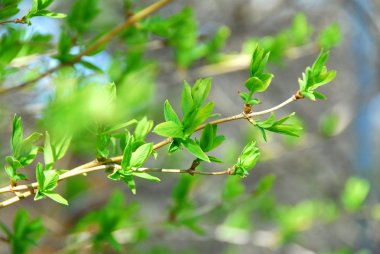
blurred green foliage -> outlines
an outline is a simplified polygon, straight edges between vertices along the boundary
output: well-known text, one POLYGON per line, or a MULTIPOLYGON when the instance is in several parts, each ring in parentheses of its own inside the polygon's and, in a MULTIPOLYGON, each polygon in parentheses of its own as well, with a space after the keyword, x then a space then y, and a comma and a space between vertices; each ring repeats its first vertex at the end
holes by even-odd
MULTIPOLYGON (((84 175, 69 179, 62 186, 59 180, 73 165, 70 161, 85 154, 99 163, 111 167, 104 170, 109 179, 122 181, 135 194, 140 180, 161 181, 156 175, 135 170, 151 163, 174 165, 178 161, 187 173, 180 176, 170 194, 160 198, 159 202, 168 204, 165 211, 157 211, 116 190, 112 193, 106 205, 94 205, 84 208, 84 213, 72 220, 59 241, 66 243, 60 253, 178 253, 177 244, 165 244, 163 236, 190 231, 202 239, 212 239, 234 247, 240 244, 251 244, 251 237, 265 229, 273 238, 268 248, 279 248, 298 241, 299 235, 320 223, 329 225, 350 214, 363 212, 370 187, 367 181, 357 178, 349 178, 340 196, 341 206, 329 199, 313 199, 286 204, 278 201, 272 188, 276 188, 275 180, 281 181, 281 177, 252 170, 262 158, 260 138, 247 141, 243 144, 219 153, 220 145, 233 145, 216 124, 208 123, 220 115, 214 113, 215 103, 208 98, 213 85, 210 77, 183 84, 181 97, 163 100, 163 107, 155 104, 152 98, 164 88, 157 85, 158 81, 167 82, 164 71, 167 67, 151 48, 157 41, 160 48, 168 48, 173 62, 168 64, 171 74, 177 71, 184 73, 196 65, 221 62, 227 54, 223 51, 231 30, 225 26, 217 27, 212 34, 201 34, 193 8, 186 7, 166 17, 152 15, 126 28, 110 42, 106 42, 76 61, 77 56, 110 32, 110 27, 96 25, 104 16, 103 3, 96 0, 76 0, 69 6, 67 15, 51 11, 56 0, 35 0, 20 21, 33 26, 33 17, 63 18, 61 29, 55 34, 40 34, 12 24, 1 26, 0 69, 0 82, 10 87, 14 78, 21 83, 44 74, 47 68, 59 65, 54 74, 38 83, 30 93, 43 91, 40 99, 42 110, 34 113, 37 132, 30 133, 30 124, 12 111, 13 119, 9 153, 3 163, 8 178, 4 178, 4 185, 11 181, 12 187, 22 186, 25 180, 37 181, 38 187, 35 191, 35 200, 49 198, 61 204, 79 203, 78 207, 68 207, 64 212, 73 213, 92 196, 96 199, 113 191, 84 175), (205 189, 205 177, 193 174, 209 168, 227 168, 224 180, 217 180, 215 187, 219 194, 206 196, 216 190, 205 189), (168 139, 168 152, 171 157, 158 155, 151 140, 153 133, 168 139), (156 108, 163 108, 158 125, 150 119, 157 112, 156 108), (38 62, 26 61, 25 57, 38 57, 38 62), (252 174, 251 184, 243 177, 252 174), (194 134, 200 125, 203 129, 200 134, 194 134), (191 165, 185 164, 190 157, 191 165)), ((261 38, 254 37, 244 43, 243 52, 252 56, 244 92, 238 93, 248 107, 261 103, 256 94, 266 91, 275 76, 267 70, 267 62, 281 63, 303 50, 313 54, 320 50, 320 55, 312 66, 307 68, 300 82, 300 95, 313 100, 325 97, 314 90, 335 78, 335 71, 327 71, 326 64, 329 49, 338 45, 342 38, 338 24, 334 23, 321 31, 313 38, 315 29, 301 12, 295 16, 289 28, 282 29, 278 34, 261 38)), ((0 224, 3 234, 0 239, 9 244, 12 253, 28 253, 41 237, 44 227, 40 219, 30 219, 27 212, 21 210, 15 214, 12 230, 5 222, 0 224)), ((302 121, 291 114, 277 120, 273 112, 269 117, 250 119, 266 142, 268 131, 293 137, 304 133, 302 121)), ((20 1, 2 0, 0 4, 0 19, 10 21, 20 13, 20 1)), ((120 11, 128 18, 140 10, 138 1, 125 0, 120 11)), ((336 128, 336 119, 331 116, 323 121, 321 128, 323 135, 331 136, 336 128)), ((332 253, 367 253, 342 249, 332 253)), ((191 250, 181 249, 180 253, 196 253, 196 246, 191 250)), ((22 197, 22 192, 14 191, 15 198, 22 197)), ((379 214, 375 206, 372 211, 375 217, 379 214)), ((157 199, 154 192, 148 195, 157 199)), ((286 145, 294 141, 286 139, 286 145)))

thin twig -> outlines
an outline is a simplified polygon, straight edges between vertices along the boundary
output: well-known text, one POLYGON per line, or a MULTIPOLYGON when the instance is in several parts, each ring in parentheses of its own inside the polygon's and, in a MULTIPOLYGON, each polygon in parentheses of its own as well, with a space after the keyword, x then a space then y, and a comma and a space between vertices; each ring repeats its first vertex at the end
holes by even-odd
MULTIPOLYGON (((222 171, 210 172, 200 171, 185 169, 171 169, 149 168, 134 168, 133 170, 143 173, 143 172, 156 173, 178 173, 194 175, 193 174, 214 176, 221 175, 231 174, 231 170, 230 168, 226 170, 222 171)), ((12 191, 21 190, 25 190, 33 188, 25 192, 19 194, 0 203, 0 208, 8 206, 14 203, 35 193, 35 191, 38 187, 38 183, 37 182, 27 185, 20 185, 13 188, 12 191)), ((120 169, 122 166, 115 164, 113 165, 103 165, 86 169, 79 171, 69 171, 59 176, 59 181, 78 175, 96 171, 110 169, 120 169)))
POLYGON ((8 23, 22 24, 26 24, 28 23, 21 19, 13 19, 15 20, 10 20, 0 21, 0 25, 8 23))
MULTIPOLYGON (((59 181, 78 175, 95 171, 115 168, 121 166, 109 163, 118 163, 122 161, 123 156, 115 156, 117 157, 110 158, 103 162, 95 160, 79 166, 71 170, 66 172, 59 176, 59 181)), ((10 186, 4 187, 0 189, 0 193, 13 192, 25 190, 28 190, 0 203, 0 208, 7 206, 33 194, 35 189, 38 188, 38 183, 35 182, 30 184, 15 186, 14 187, 10 186)), ((281 108, 290 103, 301 98, 297 96, 300 93, 298 92, 285 101, 273 107, 266 110, 250 113, 252 114, 239 114, 229 117, 209 122, 209 124, 219 124, 240 119, 247 119, 247 117, 260 116, 274 111, 281 108)), ((169 169, 138 168, 140 169, 134 169, 141 172, 173 173, 184 173, 204 175, 221 175, 230 174, 230 169, 218 172, 205 172, 193 170, 169 169)), ((173 139, 168 138, 154 145, 153 148, 155 150, 169 144, 173 139)), ((202 124, 194 131, 198 131, 205 128, 206 124, 202 124)))
POLYGON ((75 64, 79 62, 83 57, 90 54, 94 52, 124 30, 134 24, 138 21, 144 18, 157 11, 174 0, 161 0, 153 4, 140 11, 134 15, 124 22, 120 24, 104 35, 98 39, 91 45, 76 56, 70 61, 66 63, 62 63, 40 75, 37 77, 15 86, 3 88, 0 89, 0 95, 13 91, 19 90, 30 86, 41 79, 49 75, 66 66, 70 66, 75 64))

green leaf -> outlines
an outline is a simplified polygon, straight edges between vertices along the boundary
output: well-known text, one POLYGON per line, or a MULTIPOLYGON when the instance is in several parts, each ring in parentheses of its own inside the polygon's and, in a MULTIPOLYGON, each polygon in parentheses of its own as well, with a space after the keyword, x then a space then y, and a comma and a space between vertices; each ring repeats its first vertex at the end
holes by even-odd
POLYGON ((342 34, 339 26, 337 23, 333 23, 321 31, 318 37, 318 42, 321 48, 323 48, 328 49, 336 46, 340 44, 342 40, 342 34))
POLYGON ((58 56, 56 56, 60 61, 65 62, 71 60, 70 51, 72 47, 72 40, 70 36, 66 30, 62 29, 61 32, 58 43, 58 56))
POLYGON ((191 93, 191 88, 189 84, 185 81, 184 84, 182 93, 181 106, 182 111, 183 115, 185 115, 194 110, 194 102, 191 93))
POLYGON ((329 51, 321 50, 320 54, 314 63, 312 67, 307 67, 301 78, 299 80, 300 91, 303 96, 312 100, 314 100, 317 98, 322 99, 326 99, 323 95, 314 91, 317 88, 330 82, 335 78, 336 74, 336 70, 327 71, 327 67, 325 65, 328 59, 329 55, 329 51))
POLYGON ((200 147, 201 147, 203 151, 207 152, 211 150, 212 150, 214 144, 214 140, 216 136, 217 125, 215 125, 207 124, 203 130, 200 137, 200 147))
POLYGON ((70 145, 71 141, 71 136, 67 135, 65 136, 60 138, 57 142, 53 142, 53 148, 55 161, 57 161, 61 159, 66 153, 70 145))
POLYGON ((246 185, 242 184, 241 178, 237 177, 227 177, 225 182, 224 189, 222 193, 222 197, 224 201, 227 201, 238 197, 242 194, 243 194, 245 190, 245 186, 246 185))
POLYGON ((172 121, 168 121, 157 125, 154 129, 154 130, 152 131, 161 136, 168 137, 179 138, 183 138, 184 136, 184 134, 181 126, 176 123, 172 121))
POLYGON ((272 174, 270 174, 261 178, 253 193, 254 196, 257 197, 271 190, 274 183, 276 179, 276 176, 272 174))
POLYGON ((22 126, 21 117, 18 117, 15 113, 13 121, 12 137, 11 140, 11 147, 14 154, 18 152, 20 149, 21 144, 23 139, 23 130, 22 126))
POLYGON ((136 151, 132 153, 131 162, 130 160, 131 167, 141 167, 149 157, 152 153, 153 149, 153 143, 148 143, 138 147, 136 151))
POLYGON ((193 100, 195 106, 200 107, 204 102, 208 96, 209 93, 211 88, 211 78, 207 78, 205 79, 200 79, 196 81, 191 91, 192 96, 193 100))
POLYGON ((135 129, 133 135, 134 136, 136 141, 143 141, 145 138, 149 133, 153 127, 153 121, 149 120, 145 117, 144 118, 140 120, 137 124, 135 129))
POLYGON ((259 75, 262 74, 266 66, 269 56, 269 52, 265 52, 265 49, 260 47, 257 45, 252 55, 250 67, 250 77, 254 77, 259 75))
POLYGON ((192 154, 198 158, 204 161, 210 162, 210 160, 207 155, 203 152, 200 146, 193 140, 189 138, 190 139, 188 139, 184 141, 183 142, 184 147, 192 154))
POLYGON ((111 140, 111 138, 109 134, 98 134, 96 138, 96 148, 97 158, 107 158, 109 155, 109 148, 111 140))
POLYGON ((1 0, 0 18, 0 20, 3 20, 11 17, 15 15, 19 12, 18 4, 19 4, 21 0, 3 0, 2 2, 1 0))
POLYGON ((134 176, 146 179, 152 181, 156 182, 160 182, 161 180, 157 177, 156 177, 144 172, 138 172, 134 171, 133 174, 134 176))
POLYGON ((44 190, 42 189, 44 189, 45 177, 43 165, 40 163, 39 162, 36 166, 36 179, 38 183, 39 187, 38 189, 44 190))
POLYGON ((166 121, 170 121, 174 122, 178 125, 181 126, 181 122, 178 117, 176 113, 170 104, 168 100, 166 100, 164 106, 164 113, 165 119, 166 121))
POLYGON ((55 189, 58 183, 59 176, 57 172, 54 171, 56 170, 45 170, 44 173, 44 183, 41 189, 41 191, 45 193, 47 191, 51 191, 55 189))
POLYGON ((129 170, 131 166, 131 161, 133 148, 132 139, 129 134, 128 132, 126 135, 126 143, 123 154, 123 158, 121 162, 121 166, 124 171, 127 170, 129 170))
POLYGON ((237 164, 240 167, 248 171, 254 167, 260 156, 260 154, 259 150, 256 146, 256 142, 252 141, 245 146, 238 159, 237 164))
POLYGON ((243 92, 239 92, 239 96, 246 102, 248 102, 250 99, 250 95, 247 93, 243 92))
POLYGON ((98 2, 97 0, 79 0, 81 1, 76 1, 72 6, 70 11, 67 17, 67 22, 69 26, 75 30, 80 34, 82 34, 88 30, 92 22, 98 14, 99 13, 98 2))
POLYGON ((322 117, 320 126, 320 130, 322 134, 328 137, 330 137, 336 134, 337 134, 337 128, 339 124, 340 121, 339 116, 337 113, 333 112, 327 114, 322 117))
POLYGON ((303 128, 299 123, 295 122, 287 124, 285 124, 286 121, 295 115, 295 112, 292 113, 282 118, 277 121, 271 126, 266 128, 266 130, 273 132, 279 133, 287 135, 294 136, 298 137, 303 128))
POLYGON ((300 46, 305 44, 309 42, 310 41, 310 37, 313 32, 313 31, 312 27, 308 24, 306 16, 302 13, 299 13, 294 17, 290 36, 292 41, 294 41, 295 46, 300 46))
POLYGON ((327 61, 329 57, 329 51, 324 51, 322 50, 311 68, 312 68, 313 74, 317 74, 317 76, 321 72, 327 61))
POLYGON ((68 201, 59 194, 57 193, 55 193, 51 191, 46 191, 48 192, 44 192, 45 195, 51 199, 59 203, 64 205, 68 205, 68 201))
POLYGON ((38 16, 43 16, 53 18, 65 18, 66 16, 66 14, 53 12, 46 10, 38 10, 37 12, 31 13, 26 17, 30 18, 38 16))
MULTIPOLYGON (((244 85, 250 92, 250 94, 252 94, 260 89, 264 88, 263 87, 263 84, 261 80, 257 77, 251 77, 246 81, 244 85)), ((248 97, 249 99, 251 98, 249 97, 248 97)))
POLYGON ((50 136, 48 132, 46 130, 45 135, 44 152, 44 158, 45 166, 47 169, 51 169, 52 168, 55 161, 53 149, 51 145, 50 138, 50 136))
POLYGON ((5 228, 1 222, 2 229, 6 232, 9 239, 7 239, 9 242, 11 250, 11 253, 15 253, 19 254, 28 253, 30 252, 30 247, 37 244, 37 242, 44 232, 44 228, 39 218, 35 219, 29 219, 28 212, 22 209, 18 210, 14 217, 13 224, 13 234, 8 228, 4 229, 5 228))
POLYGON ((191 112, 184 116, 183 121, 184 134, 187 135, 191 135, 196 129, 196 128, 209 118, 212 113, 213 107, 214 107, 214 103, 212 102, 208 102, 207 104, 202 107, 191 112))
POLYGON ((55 0, 38 0, 38 9, 44 9, 51 5, 54 1, 55 0))
POLYGON ((80 64, 85 67, 95 72, 99 73, 103 73, 103 70, 94 64, 91 63, 87 61, 82 60, 77 63, 80 64))
POLYGON ((343 205, 346 210, 350 212, 354 212, 356 211, 361 207, 369 193, 370 189, 370 185, 368 181, 367 180, 356 177, 350 177, 346 182, 341 198, 343 205))
POLYGON ((256 125, 260 127, 266 129, 264 128, 268 128, 272 126, 275 122, 275 115, 272 111, 271 115, 265 120, 263 121, 256 121, 256 125))
POLYGON ((132 192, 134 194, 136 194, 136 184, 134 180, 132 175, 127 175, 122 178, 124 182, 125 182, 132 192))

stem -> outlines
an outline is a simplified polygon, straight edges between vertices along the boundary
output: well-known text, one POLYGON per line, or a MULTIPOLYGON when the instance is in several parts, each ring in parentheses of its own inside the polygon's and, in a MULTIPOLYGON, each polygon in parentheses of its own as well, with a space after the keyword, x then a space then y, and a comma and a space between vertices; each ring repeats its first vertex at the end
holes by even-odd
MULTIPOLYGON (((135 168, 134 171, 141 172, 164 173, 184 173, 193 175, 195 174, 202 175, 206 175, 213 176, 230 174, 230 169, 224 170, 226 171, 206 172, 193 170, 183 169, 170 169, 148 168, 135 168)), ((35 191, 38 187, 38 183, 36 182, 28 185, 20 185, 13 188, 12 187, 12 191, 16 191, 31 189, 25 192, 19 194, 0 203, 0 208, 8 206, 14 203, 35 193, 35 191)), ((120 169, 122 166, 115 164, 117 165, 103 165, 85 169, 80 171, 76 171, 72 170, 65 173, 59 176, 59 181, 78 175, 91 172, 108 169, 120 169)))
MULTIPOLYGON (((120 165, 115 164, 122 161, 123 156, 116 156, 102 162, 95 160, 79 166, 71 170, 66 172, 59 176, 59 181, 78 175, 95 171, 109 169, 120 168, 120 165), (114 164, 108 164, 113 162, 114 164)), ((13 192, 25 190, 28 190, 0 203, 0 208, 7 206, 33 194, 35 189, 38 187, 38 182, 25 185, 11 186, 4 187, 0 189, 0 194, 8 192, 13 192)), ((270 113, 283 107, 288 104, 301 98, 297 96, 299 92, 297 93, 281 103, 273 107, 266 110, 251 113, 246 115, 242 113, 230 117, 224 118, 209 122, 209 124, 219 124, 240 119, 245 119, 248 117, 258 116, 270 113)), ((166 169, 144 168, 137 168, 133 170, 141 172, 166 173, 183 173, 203 175, 226 175, 230 174, 230 168, 224 171, 212 172, 205 172, 188 169, 185 170, 181 169, 166 169)), ((155 150, 169 144, 173 139, 168 138, 154 145, 153 149, 155 150)), ((205 128, 206 124, 202 124, 194 131, 198 131, 205 128)))
POLYGON ((13 91, 19 90, 27 87, 34 84, 34 83, 47 76, 66 66, 70 66, 75 64, 79 62, 83 57, 90 54, 94 52, 98 49, 103 45, 111 40, 115 36, 122 32, 125 29, 136 23, 138 21, 144 18, 157 11, 174 0, 161 0, 149 6, 132 16, 127 20, 114 28, 109 32, 98 39, 86 49, 80 53, 70 61, 66 63, 62 63, 53 68, 49 70, 37 77, 15 86, 0 89, 0 95, 13 91))
POLYGON ((21 19, 13 19, 15 20, 10 20, 0 21, 0 25, 8 23, 22 24, 26 24, 26 22, 21 19))

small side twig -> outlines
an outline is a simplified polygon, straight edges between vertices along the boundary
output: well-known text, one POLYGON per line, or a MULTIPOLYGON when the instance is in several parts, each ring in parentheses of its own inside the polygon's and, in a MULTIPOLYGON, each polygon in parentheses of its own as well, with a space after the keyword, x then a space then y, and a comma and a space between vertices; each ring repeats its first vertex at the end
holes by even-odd
POLYGON ((4 88, 0 88, 0 95, 5 94, 9 92, 20 90, 28 87, 34 84, 34 83, 47 76, 66 66, 70 66, 75 64, 79 62, 83 57, 92 53, 108 42, 114 37, 120 33, 127 28, 133 25, 138 21, 144 18, 157 11, 174 0, 161 0, 153 4, 140 11, 134 15, 124 22, 120 24, 104 35, 98 39, 92 44, 76 56, 70 61, 65 63, 60 64, 35 78, 27 81, 18 85, 4 88))
POLYGON ((18 19, 10 20, 0 21, 0 25, 9 23, 22 24, 27 24, 27 22, 25 20, 17 18, 18 19))

